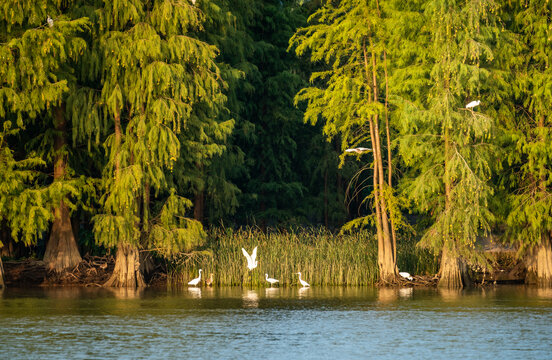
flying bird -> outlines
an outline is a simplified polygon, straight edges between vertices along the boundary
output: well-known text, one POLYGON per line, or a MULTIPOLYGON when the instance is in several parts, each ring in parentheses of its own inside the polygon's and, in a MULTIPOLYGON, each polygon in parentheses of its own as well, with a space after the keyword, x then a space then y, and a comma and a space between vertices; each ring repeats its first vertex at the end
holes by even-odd
POLYGON ((304 287, 308 287, 311 285, 305 281, 301 279, 301 272, 296 273, 299 275, 299 280, 300 284, 304 287))
POLYGON ((358 153, 358 154, 362 153, 366 151, 370 151, 372 149, 361 147, 357 147, 359 148, 350 148, 345 150, 345 152, 350 153, 355 152, 353 153, 358 153))
POLYGON ((407 272, 399 272, 399 275, 402 277, 411 281, 413 280, 413 277, 407 272))
POLYGON ((247 260, 247 266, 249 270, 252 270, 257 267, 256 254, 257 256, 257 247, 255 247, 250 256, 244 248, 242 248, 242 251, 247 260))
POLYGON ((47 23, 50 28, 54 26, 54 20, 48 15, 47 19, 47 23))
POLYGON ((188 285, 197 286, 201 279, 201 275, 202 269, 200 269, 199 272, 199 276, 196 278, 188 282, 188 285))
POLYGON ((279 280, 273 278, 269 278, 268 275, 269 274, 265 274, 266 281, 270 283, 271 287, 274 284, 279 282, 279 280))
POLYGON ((466 107, 468 109, 474 108, 474 107, 479 105, 480 104, 480 100, 475 100, 477 101, 473 101, 467 104, 466 107))

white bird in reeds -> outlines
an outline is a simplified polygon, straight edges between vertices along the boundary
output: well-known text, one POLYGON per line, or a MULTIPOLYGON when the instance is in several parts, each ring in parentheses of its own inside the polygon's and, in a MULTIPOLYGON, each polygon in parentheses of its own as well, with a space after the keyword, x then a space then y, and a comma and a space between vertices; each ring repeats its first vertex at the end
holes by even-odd
POLYGON ((269 278, 268 276, 269 275, 265 273, 265 275, 266 281, 270 283, 270 286, 279 282, 279 280, 273 278, 269 278))
POLYGON ((473 101, 467 104, 466 107, 467 109, 471 109, 480 104, 480 100, 475 100, 477 101, 473 101))
POLYGON ((359 154, 368 151, 372 150, 371 149, 362 147, 357 147, 359 148, 350 148, 345 150, 345 152, 350 153, 354 152, 359 154))
POLYGON ((48 15, 47 19, 47 23, 49 27, 53 27, 54 25, 54 20, 48 15))
POLYGON ((201 275, 202 269, 200 269, 199 272, 199 276, 188 282, 188 285, 197 286, 201 280, 201 275))
POLYGON ((310 287, 310 284, 305 281, 301 279, 301 272, 296 273, 299 275, 299 280, 300 284, 304 287, 310 287))
POLYGON ((399 275, 402 277, 411 281, 413 280, 413 277, 407 272, 399 272, 399 275))
POLYGON ((247 260, 247 266, 249 270, 252 270, 257 267, 256 254, 257 256, 257 247, 255 247, 250 256, 244 248, 242 248, 242 251, 247 260))

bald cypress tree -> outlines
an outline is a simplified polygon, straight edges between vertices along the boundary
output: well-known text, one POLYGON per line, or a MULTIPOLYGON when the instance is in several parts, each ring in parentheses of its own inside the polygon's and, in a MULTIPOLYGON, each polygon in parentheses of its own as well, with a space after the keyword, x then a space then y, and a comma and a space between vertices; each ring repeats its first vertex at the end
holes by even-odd
POLYGON ((103 194, 101 198, 102 211, 93 218, 96 242, 108 247, 117 247, 115 271, 105 285, 120 287, 140 287, 145 285, 139 257, 140 249, 151 249, 163 256, 170 256, 192 248, 203 241, 203 231, 200 223, 185 216, 193 203, 168 187, 167 175, 184 156, 202 156, 206 153, 220 151, 211 139, 229 131, 232 122, 219 123, 212 120, 225 99, 221 92, 223 85, 219 70, 214 61, 218 49, 197 39, 195 34, 202 30, 203 14, 191 1, 144 1, 135 0, 127 2, 104 1, 90 15, 94 28, 89 52, 83 56, 82 69, 83 86, 71 102, 73 114, 86 114, 84 121, 74 120, 77 140, 83 141, 105 139, 103 143, 108 161, 103 171, 103 194))
POLYGON ((519 44, 518 50, 514 57, 510 56, 506 65, 511 67, 515 75, 512 82, 511 96, 515 105, 515 118, 504 124, 513 144, 508 157, 511 167, 511 173, 509 177, 510 199, 511 208, 507 218, 508 236, 520 249, 520 254, 526 255, 528 266, 528 281, 546 287, 552 287, 552 195, 550 190, 552 185, 552 119, 550 81, 552 74, 549 60, 552 55, 550 33, 552 5, 546 1, 529 1, 522 3, 504 3, 503 11, 511 20, 507 22, 508 30, 513 33, 519 44))
POLYGON ((372 174, 374 221, 377 230, 379 275, 382 282, 387 283, 395 282, 397 272, 395 246, 390 219, 391 213, 390 202, 392 191, 385 176, 384 159, 390 162, 389 152, 385 152, 384 142, 385 126, 382 121, 385 117, 387 101, 379 95, 385 82, 384 70, 385 64, 382 60, 385 53, 385 41, 382 11, 377 1, 367 1, 350 0, 337 3, 329 1, 309 18, 309 26, 298 30, 290 41, 291 45, 299 55, 308 54, 312 63, 324 63, 326 66, 324 70, 313 73, 311 77, 311 87, 303 88, 296 97, 296 102, 307 101, 305 120, 315 124, 321 119, 325 120, 323 132, 327 137, 341 139, 341 152, 350 147, 370 144, 372 150, 373 170, 372 174))
POLYGON ((421 245, 441 254, 440 286, 456 288, 469 284, 468 268, 470 264, 487 265, 485 259, 475 247, 477 236, 489 233, 494 216, 489 210, 488 201, 493 190, 488 182, 495 151, 489 140, 493 130, 493 120, 482 111, 489 105, 485 95, 489 93, 489 65, 493 59, 491 45, 496 39, 497 29, 495 25, 493 12, 497 9, 493 1, 436 1, 425 2, 422 7, 402 8, 416 16, 405 16, 404 21, 396 30, 414 31, 415 36, 397 36, 397 44, 403 51, 400 63, 408 65, 396 71, 404 76, 405 84, 397 84, 406 90, 404 94, 408 101, 402 103, 400 153, 408 171, 402 184, 404 193, 410 198, 416 209, 431 216, 433 222, 423 235, 421 245), (481 99, 479 107, 467 110, 466 103, 481 99))
MULTIPOLYGON (((87 19, 70 16, 74 2, 53 3, 48 1, 4 1, 0 6, 0 119, 3 125, 3 138, 1 148, 5 171, 3 181, 15 180, 5 185, 9 187, 3 195, 14 204, 24 201, 28 204, 10 214, 6 213, 6 207, 0 213, 0 218, 7 219, 13 237, 17 239, 22 228, 14 216, 29 217, 29 230, 24 230, 27 245, 37 237, 30 235, 34 232, 42 232, 49 221, 54 221, 45 259, 51 269, 60 270, 74 265, 81 261, 75 240, 71 230, 68 206, 74 206, 68 197, 78 194, 78 190, 65 173, 66 163, 64 102, 72 86, 74 76, 72 66, 87 44, 78 36, 86 27, 87 19), (16 160, 9 147, 10 138, 16 134, 28 140, 24 129, 31 126, 50 130, 54 140, 50 145, 55 149, 49 153, 55 158, 53 185, 39 190, 35 181, 38 175, 26 166, 33 164, 33 169, 42 162, 35 155, 16 160), (53 216, 46 216, 44 211, 51 211, 53 216)), ((49 159, 44 153, 40 153, 42 158, 49 159)))

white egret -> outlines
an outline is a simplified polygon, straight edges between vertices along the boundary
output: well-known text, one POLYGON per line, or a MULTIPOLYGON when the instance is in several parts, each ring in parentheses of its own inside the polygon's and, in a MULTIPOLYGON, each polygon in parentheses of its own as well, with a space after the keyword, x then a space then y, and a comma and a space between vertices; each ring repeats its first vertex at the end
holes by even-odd
POLYGON ((413 280, 413 277, 407 272, 399 272, 399 275, 402 277, 411 281, 413 280))
POLYGON ((201 280, 201 275, 202 269, 200 269, 199 272, 199 276, 196 278, 188 282, 188 285, 197 286, 201 280))
POLYGON ((47 19, 47 23, 49 27, 53 27, 54 25, 54 20, 48 15, 47 19))
POLYGON ((480 100, 475 100, 477 101, 473 101, 467 104, 466 107, 468 109, 474 108, 474 107, 479 105, 480 104, 480 100))
POLYGON ((269 275, 265 273, 265 277, 267 282, 269 282, 271 286, 274 284, 279 282, 279 280, 273 278, 269 278, 268 276, 269 275))
POLYGON ((257 256, 257 247, 255 247, 250 256, 244 248, 242 248, 242 251, 247 260, 247 266, 249 270, 251 270, 257 267, 256 254, 257 256))
POLYGON ((359 154, 367 151, 371 151, 371 149, 362 147, 357 147, 359 148, 350 148, 345 150, 345 152, 350 153, 354 152, 359 154))
POLYGON ((301 272, 296 273, 299 275, 299 280, 300 284, 304 287, 310 287, 310 284, 305 281, 301 279, 301 272))

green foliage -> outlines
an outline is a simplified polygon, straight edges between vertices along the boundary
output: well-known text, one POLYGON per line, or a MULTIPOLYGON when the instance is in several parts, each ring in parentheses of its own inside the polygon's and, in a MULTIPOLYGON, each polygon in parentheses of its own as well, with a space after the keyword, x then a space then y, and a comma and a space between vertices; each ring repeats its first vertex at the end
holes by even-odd
MULTIPOLYGON (((489 211, 488 201, 493 192, 489 182, 496 151, 490 139, 493 134, 493 120, 477 109, 469 110, 464 107, 469 101, 482 98, 481 110, 489 106, 484 100, 489 91, 490 64, 493 59, 491 45, 496 39, 499 32, 494 15, 497 6, 492 1, 452 2, 431 1, 418 10, 417 29, 421 33, 420 40, 416 45, 421 54, 416 55, 403 52, 400 73, 407 73, 412 65, 413 72, 412 83, 421 86, 425 85, 426 89, 407 95, 397 101, 401 111, 400 124, 402 135, 399 146, 402 159, 409 170, 402 184, 402 189, 411 202, 410 207, 427 214, 434 220, 422 238, 421 244, 432 249, 437 253, 446 246, 457 256, 474 263, 485 263, 485 259, 474 249, 477 236, 489 234, 494 215, 489 211), (421 62, 431 64, 430 72, 419 71, 421 62)), ((399 32, 413 27, 411 23, 397 28, 399 32)), ((413 43, 410 38, 402 46, 413 43)))
MULTIPOLYGON (((73 2, 31 1, 15 1, 7 0, 0 5, 0 122, 2 129, 0 135, 0 184, 1 192, 0 219, 6 220, 13 239, 22 241, 27 245, 35 243, 49 227, 53 217, 53 209, 63 200, 72 209, 82 202, 83 196, 80 188, 86 188, 85 192, 90 193, 85 179, 69 179, 48 185, 51 181, 46 174, 41 172, 54 159, 53 138, 58 135, 53 129, 54 108, 59 108, 75 81, 73 66, 86 47, 86 42, 80 35, 88 29, 88 18, 72 15, 73 2), (50 27, 47 21, 49 15, 54 20, 50 27), (41 137, 31 138, 42 131, 41 137)), ((56 153, 64 158, 68 153, 68 148, 61 146, 56 153)))
POLYGON ((514 121, 505 123, 505 131, 509 134, 512 147, 508 155, 508 162, 511 167, 511 175, 508 182, 510 193, 510 211, 507 218, 508 238, 520 245, 520 250, 530 249, 541 242, 541 238, 552 231, 552 197, 550 193, 552 182, 552 125, 550 105, 552 94, 549 86, 552 73, 549 67, 549 58, 552 53, 549 34, 551 5, 544 1, 529 1, 523 4, 504 4, 504 12, 515 14, 507 29, 516 36, 518 47, 517 56, 504 64, 514 70, 515 77, 510 98, 516 109, 514 121))
POLYGON ((226 99, 221 91, 225 86, 215 59, 219 50, 196 38, 195 33, 202 30, 204 15, 188 1, 133 1, 127 4, 109 0, 91 16, 98 33, 93 37, 89 55, 81 64, 88 86, 75 94, 70 103, 74 129, 83 132, 74 135, 74 139, 99 142, 100 137, 106 137, 103 144, 107 157, 107 163, 103 170, 102 212, 94 217, 94 231, 98 243, 110 247, 123 243, 151 248, 164 256, 170 256, 200 243, 203 235, 200 223, 184 218, 191 205, 188 199, 178 197, 173 189, 167 199, 163 197, 170 185, 166 175, 177 165, 176 171, 181 174, 192 174, 197 162, 221 153, 224 149, 223 141, 232 129, 232 121, 219 122, 215 120, 226 99), (158 202, 164 203, 157 212, 151 210, 158 202), (93 115, 82 117, 86 112, 93 115))
MULTIPOLYGON (((170 281, 176 284, 183 283, 196 276, 198 269, 202 268, 206 278, 210 272, 214 274, 215 284, 220 286, 239 285, 268 286, 265 280, 265 273, 280 280, 280 286, 292 286, 298 284, 296 272, 301 271, 302 277, 312 285, 373 285, 377 279, 377 243, 373 233, 366 231, 360 231, 347 235, 337 235, 321 228, 295 228, 287 231, 281 230, 264 233, 254 228, 248 228, 236 230, 215 228, 208 232, 207 246, 212 250, 201 254, 197 253, 170 261, 170 281), (258 245, 258 266, 250 273, 246 266, 246 261, 241 250, 242 246, 249 252, 258 245)), ((401 239, 398 250, 401 260, 399 264, 401 268, 416 274, 434 274, 437 267, 437 261, 427 250, 416 248, 414 239, 401 239)))
POLYGON ((43 161, 36 157, 30 157, 24 160, 16 161, 11 150, 7 146, 7 137, 15 135, 18 131, 10 128, 10 122, 4 122, 2 132, 0 132, 0 221, 6 221, 11 231, 11 237, 17 241, 21 240, 27 245, 33 244, 43 231, 47 230, 53 217, 51 209, 51 198, 50 189, 38 186, 36 181, 39 174, 36 168, 44 165, 43 161))
POLYGON ((178 214, 184 214, 192 207, 192 203, 187 199, 177 196, 173 191, 166 201, 156 219, 153 219, 151 229, 148 234, 147 244, 149 248, 154 249, 161 255, 167 258, 179 255, 183 252, 189 252, 201 244, 205 238, 205 234, 200 223, 178 214))

